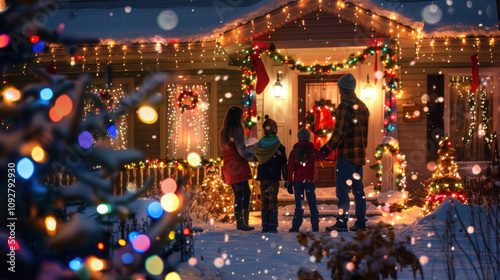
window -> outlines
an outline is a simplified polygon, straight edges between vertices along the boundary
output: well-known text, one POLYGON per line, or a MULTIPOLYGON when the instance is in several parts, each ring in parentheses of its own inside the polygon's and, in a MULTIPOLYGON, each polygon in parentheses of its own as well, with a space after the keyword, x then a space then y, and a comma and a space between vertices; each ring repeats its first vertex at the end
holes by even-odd
POLYGON ((490 146, 494 131, 493 122, 493 108, 493 76, 489 75, 480 76, 480 84, 474 94, 470 93, 472 76, 449 75, 449 129, 451 140, 456 150, 455 154, 457 161, 486 161, 491 159, 490 146))
POLYGON ((194 152, 198 153, 201 157, 209 157, 210 153, 210 88, 211 84, 207 82, 203 83, 173 83, 167 85, 167 100, 166 104, 167 120, 166 151, 167 157, 173 159, 182 158, 186 158, 189 153, 194 152), (179 97, 182 95, 181 101, 183 105, 188 106, 193 104, 194 96, 195 93, 197 99, 196 104, 193 108, 187 108, 182 112, 179 102, 179 97))
MULTIPOLYGON (((115 108, 120 106, 118 100, 122 98, 127 94, 129 87, 127 83, 120 84, 120 82, 109 87, 102 83, 96 82, 86 88, 86 94, 97 94, 100 100, 101 105, 89 98, 86 98, 84 102, 84 120, 98 113, 103 109, 111 113, 115 108)), ((102 128, 99 132, 94 134, 96 145, 103 148, 118 150, 123 150, 128 148, 128 115, 128 113, 118 117, 117 119, 108 123, 106 127, 102 128)))

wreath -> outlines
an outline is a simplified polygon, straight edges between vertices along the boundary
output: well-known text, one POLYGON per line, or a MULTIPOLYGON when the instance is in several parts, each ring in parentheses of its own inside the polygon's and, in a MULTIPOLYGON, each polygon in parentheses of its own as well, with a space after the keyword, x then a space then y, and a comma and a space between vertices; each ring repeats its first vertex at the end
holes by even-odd
POLYGON ((182 113, 186 110, 188 110, 195 109, 197 105, 199 98, 198 99, 198 94, 190 90, 185 90, 180 93, 180 94, 177 100, 177 103, 182 113), (185 99, 190 97, 191 101, 190 105, 184 104, 185 99))
POLYGON ((330 119, 332 115, 335 115, 335 109, 336 111, 335 104, 330 100, 326 100, 322 98, 322 99, 315 101, 312 112, 310 111, 307 113, 306 120, 308 126, 310 130, 314 132, 314 134, 321 137, 325 137, 329 134, 332 133, 334 128, 330 119), (318 112, 322 111, 326 107, 330 114, 326 118, 329 120, 321 120, 317 119, 318 112), (316 122, 318 122, 318 129, 316 129, 316 122))

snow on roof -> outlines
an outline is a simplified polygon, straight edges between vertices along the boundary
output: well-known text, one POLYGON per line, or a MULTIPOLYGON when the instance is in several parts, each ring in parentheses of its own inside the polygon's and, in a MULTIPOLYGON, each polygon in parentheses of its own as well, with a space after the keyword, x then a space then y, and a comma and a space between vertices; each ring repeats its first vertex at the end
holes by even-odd
MULTIPOLYGON (((146 1, 142 7, 114 8, 91 7, 75 10, 61 5, 60 9, 52 14, 48 19, 48 27, 55 29, 63 22, 66 26, 65 31, 70 33, 93 34, 104 39, 110 38, 118 43, 143 42, 162 42, 181 41, 185 42, 206 41, 212 41, 220 35, 241 25, 252 21, 286 5, 300 5, 301 0, 294 1, 286 0, 271 0, 258 2, 250 6, 238 6, 238 1, 220 2, 215 1, 213 5, 199 6, 189 6, 189 4, 173 7, 168 10, 148 7, 146 1), (163 18, 165 24, 173 24, 173 28, 161 28, 161 14, 168 11, 172 12, 177 16, 163 18)), ((499 36, 498 23, 498 17, 495 0, 457 1, 450 0, 442 1, 428 1, 356 0, 348 0, 345 5, 352 4, 415 29, 422 29, 424 37, 436 37, 483 36, 499 36)), ((337 5, 339 0, 322 0, 321 5, 337 5)))

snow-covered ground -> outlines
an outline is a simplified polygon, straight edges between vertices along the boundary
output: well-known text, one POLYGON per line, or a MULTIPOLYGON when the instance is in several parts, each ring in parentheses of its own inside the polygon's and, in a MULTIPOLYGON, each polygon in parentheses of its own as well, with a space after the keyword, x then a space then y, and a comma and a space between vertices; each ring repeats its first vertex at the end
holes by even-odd
MULTIPOLYGON (((297 279, 297 270, 301 267, 318 270, 328 280, 330 274, 327 270, 325 261, 319 264, 312 263, 306 249, 297 242, 296 233, 289 233, 292 217, 284 215, 291 210, 282 206, 280 210, 280 224, 277 234, 260 233, 260 213, 252 212, 251 223, 257 230, 246 232, 236 230, 234 224, 224 224, 216 222, 206 223, 195 221, 192 226, 203 226, 204 232, 195 236, 195 256, 197 260, 197 266, 210 271, 215 278, 207 277, 196 278, 192 273, 190 279, 297 279), (220 267, 217 275, 215 266, 220 267)), ((481 236, 477 221, 473 223, 470 209, 475 209, 475 217, 484 217, 484 208, 463 205, 456 201, 445 201, 434 213, 434 220, 431 215, 424 217, 419 216, 421 208, 416 207, 400 212, 369 217, 368 224, 375 224, 380 221, 394 224, 398 239, 405 240, 407 235, 413 236, 408 247, 421 261, 424 266, 424 279, 448 279, 445 258, 441 250, 440 240, 434 229, 441 235, 445 232, 448 213, 453 205, 456 212, 451 212, 455 221, 457 243, 461 244, 464 250, 475 263, 475 267, 478 268, 475 251, 466 238, 466 232, 472 232, 471 237, 481 240, 481 236), (457 221, 457 214, 463 220, 464 228, 457 221)), ((454 248, 456 279, 478 279, 464 253, 458 248, 454 248)), ((398 273, 398 279, 413 279, 411 268, 407 267, 398 273)), ((320 231, 334 223, 335 217, 323 217, 320 222, 320 231)), ((495 244, 498 240, 491 236, 487 237, 493 250, 499 250, 495 244)), ((300 230, 307 231, 311 229, 309 219, 306 218, 300 230)), ((350 239, 354 233, 339 233, 335 238, 345 237, 350 239)), ((315 234, 319 235, 328 233, 320 232, 315 234)), ((185 264, 184 269, 190 266, 185 264)))

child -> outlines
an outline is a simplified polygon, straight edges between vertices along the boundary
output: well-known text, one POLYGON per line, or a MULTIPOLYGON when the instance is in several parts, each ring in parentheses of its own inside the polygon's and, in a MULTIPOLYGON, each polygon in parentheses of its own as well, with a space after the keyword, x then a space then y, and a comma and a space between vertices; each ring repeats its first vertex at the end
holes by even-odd
POLYGON ((292 228, 289 229, 289 232, 299 232, 300 227, 303 219, 304 191, 307 199, 311 216, 310 218, 313 232, 317 232, 319 229, 319 213, 316 205, 315 184, 315 163, 316 159, 326 160, 329 156, 330 153, 323 153, 314 147, 312 142, 310 142, 310 132, 305 128, 301 128, 297 135, 299 142, 295 144, 292 151, 290 152, 288 164, 288 191, 291 195, 295 191, 295 203, 296 207, 292 223, 292 228))
POLYGON ((249 226, 249 214, 250 190, 248 180, 252 178, 250 167, 248 161, 256 161, 253 152, 246 148, 244 137, 244 129, 242 124, 244 120, 243 115, 243 110, 233 105, 228 111, 223 121, 220 131, 219 145, 223 151, 223 172, 226 184, 231 185, 235 196, 234 207, 236 222, 238 230, 249 231, 255 228, 249 226))
POLYGON ((257 179, 260 183, 262 208, 261 212, 262 216, 262 233, 270 232, 271 233, 277 233, 278 221, 278 204, 277 197, 279 190, 279 182, 283 176, 286 181, 287 175, 287 160, 285 147, 281 143, 279 139, 276 135, 278 130, 276 122, 266 115, 263 127, 265 136, 260 139, 255 148, 255 155, 259 163, 257 175, 257 179))

